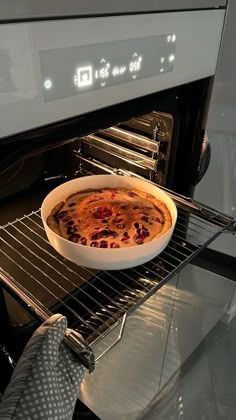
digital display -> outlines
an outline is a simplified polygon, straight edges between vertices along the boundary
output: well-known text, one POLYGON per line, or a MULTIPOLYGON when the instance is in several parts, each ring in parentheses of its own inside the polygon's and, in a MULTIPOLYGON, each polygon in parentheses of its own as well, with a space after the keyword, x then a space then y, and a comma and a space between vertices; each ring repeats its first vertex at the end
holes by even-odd
POLYGON ((174 67, 176 38, 176 34, 168 34, 149 37, 118 41, 100 44, 86 45, 73 47, 59 48, 51 50, 39 51, 40 59, 42 79, 42 86, 44 98, 46 102, 73 96, 79 94, 101 89, 158 75, 173 71, 174 67))

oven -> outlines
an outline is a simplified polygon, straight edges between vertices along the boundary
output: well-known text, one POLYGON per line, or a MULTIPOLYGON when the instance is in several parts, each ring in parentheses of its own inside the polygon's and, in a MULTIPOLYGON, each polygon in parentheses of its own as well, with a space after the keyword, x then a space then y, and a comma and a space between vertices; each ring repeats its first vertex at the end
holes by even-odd
POLYGON ((0 123, 1 129, 0 154, 0 246, 1 314, 1 353, 7 377, 28 339, 36 327, 53 313, 62 313, 67 317, 69 326, 66 342, 76 353, 89 372, 82 386, 81 399, 102 419, 137 418, 154 398, 150 389, 162 390, 176 371, 220 318, 234 291, 233 284, 224 286, 225 296, 221 294, 220 269, 205 269, 206 259, 203 251, 219 234, 235 233, 235 221, 231 217, 194 200, 194 188, 202 179, 210 163, 211 149, 207 140, 206 121, 227 6, 225 1, 191 1, 187 6, 180 2, 146 2, 144 7, 131 1, 129 5, 101 2, 99 11, 93 3, 60 2, 55 7, 33 1, 31 9, 10 6, 1 11, 0 38, 0 123), (174 200, 178 209, 178 218, 175 230, 168 247, 154 260, 133 269, 102 272, 75 265, 59 256, 47 242, 40 216, 40 206, 47 193, 58 185, 73 178, 101 173, 142 178, 163 188, 174 200), (179 288, 181 271, 185 285, 198 267, 200 278, 193 286, 199 290, 209 284, 215 293, 208 292, 210 297, 217 295, 217 311, 207 317, 203 330, 191 344, 181 344, 184 356, 178 359, 170 353, 179 346, 177 302, 186 319, 196 299, 193 290, 179 288), (134 372, 141 365, 143 383, 139 387, 134 372), (76 330, 82 334, 85 343, 79 342, 76 330), (108 372, 114 372, 113 380, 108 378, 108 372), (156 351, 159 355, 158 363, 154 363, 156 351), (126 377, 123 372, 134 366, 126 377), (119 373, 115 367, 124 366, 119 373), (109 403, 103 404, 105 395, 109 403), (93 400, 87 396, 95 393, 93 400))

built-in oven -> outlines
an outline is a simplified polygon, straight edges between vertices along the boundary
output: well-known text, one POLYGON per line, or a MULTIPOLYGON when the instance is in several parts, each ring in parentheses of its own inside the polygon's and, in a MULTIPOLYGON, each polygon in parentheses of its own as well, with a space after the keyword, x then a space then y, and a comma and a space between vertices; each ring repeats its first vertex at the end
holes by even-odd
MULTIPOLYGON (((98 11, 80 1, 78 5, 62 4, 54 7, 33 2, 30 15, 26 9, 9 8, 3 10, 0 28, 0 131, 0 197, 1 201, 0 226, 0 243, 1 313, 2 325, 1 342, 2 358, 10 362, 18 359, 26 342, 39 323, 58 311, 67 316, 69 328, 66 340, 90 372, 82 387, 81 399, 103 419, 118 418, 136 418, 148 405, 151 398, 142 387, 132 391, 135 381, 134 368, 126 379, 116 372, 109 384, 105 373, 125 363, 126 369, 133 358, 137 366, 145 359, 144 380, 161 390, 175 372, 176 364, 168 371, 163 368, 170 356, 169 345, 178 347, 178 333, 171 329, 175 323, 173 306, 185 296, 187 302, 193 300, 193 293, 180 294, 178 273, 185 267, 184 272, 191 277, 189 265, 221 233, 235 231, 235 221, 230 217, 193 200, 194 188, 207 170, 211 155, 205 129, 208 109, 220 45, 226 9, 225 1, 198 1, 188 5, 159 2, 142 5, 110 5, 108 11, 103 3, 98 11), (178 218, 175 230, 168 247, 154 260, 132 269, 103 272, 75 265, 59 256, 48 243, 40 217, 40 205, 48 192, 61 183, 73 178, 100 173, 143 178, 160 186, 174 199, 178 209, 178 218), (101 402, 112 384, 112 390, 107 408, 101 408, 101 402), (100 391, 92 401, 88 396, 98 383, 100 391), (85 344, 78 341, 77 330, 82 334, 85 344), (153 367, 156 350, 160 361, 153 367), (122 404, 127 408, 122 412, 122 404)), ((184 353, 185 360, 223 313, 219 310, 211 319, 197 339, 184 353)), ((200 268, 201 275, 198 285, 202 287, 201 278, 214 283, 214 276, 200 268)), ((221 309, 228 303, 234 290, 232 284, 227 290, 227 297, 220 302, 221 309)), ((197 259, 199 266, 203 267, 205 259, 197 259)), ((220 291, 221 286, 217 279, 215 283, 220 291)))

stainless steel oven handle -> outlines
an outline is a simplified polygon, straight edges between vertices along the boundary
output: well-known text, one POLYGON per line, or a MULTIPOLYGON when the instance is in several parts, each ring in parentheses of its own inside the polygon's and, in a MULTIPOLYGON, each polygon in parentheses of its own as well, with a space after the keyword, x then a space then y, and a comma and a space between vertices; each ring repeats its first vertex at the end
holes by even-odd
POLYGON ((120 328, 118 336, 116 340, 105 350, 95 359, 95 363, 97 363, 99 361, 109 352, 120 342, 123 336, 125 326, 128 314, 127 312, 123 315, 120 328))

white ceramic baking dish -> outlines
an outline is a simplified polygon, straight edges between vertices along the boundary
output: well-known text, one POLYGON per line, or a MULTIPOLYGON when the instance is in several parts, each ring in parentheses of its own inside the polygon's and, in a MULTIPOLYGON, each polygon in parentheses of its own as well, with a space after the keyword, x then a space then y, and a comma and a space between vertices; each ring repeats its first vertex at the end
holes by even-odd
POLYGON ((75 179, 65 183, 56 188, 49 193, 44 200, 41 207, 41 216, 48 239, 57 252, 67 259, 77 264, 90 268, 102 270, 113 270, 131 268, 147 262, 162 252, 167 245, 172 235, 176 223, 177 215, 177 209, 172 199, 161 189, 149 182, 135 178, 121 176, 107 175, 93 175, 75 179), (74 243, 61 237, 51 230, 46 222, 48 217, 55 206, 66 199, 70 195, 79 191, 91 188, 95 189, 106 188, 118 188, 120 187, 132 189, 137 189, 151 194, 165 203, 170 212, 172 219, 172 225, 170 229, 162 235, 147 243, 127 248, 113 248, 111 249, 95 248, 74 243))

